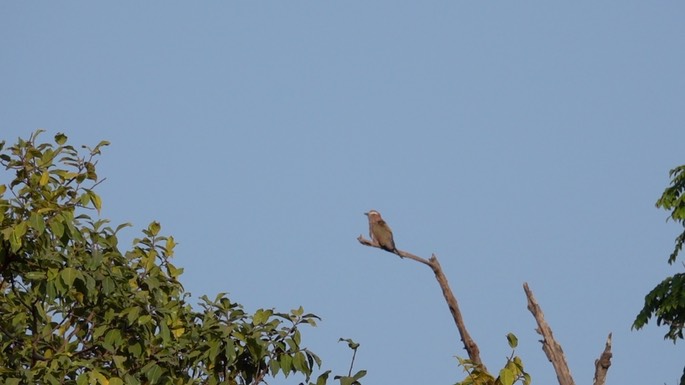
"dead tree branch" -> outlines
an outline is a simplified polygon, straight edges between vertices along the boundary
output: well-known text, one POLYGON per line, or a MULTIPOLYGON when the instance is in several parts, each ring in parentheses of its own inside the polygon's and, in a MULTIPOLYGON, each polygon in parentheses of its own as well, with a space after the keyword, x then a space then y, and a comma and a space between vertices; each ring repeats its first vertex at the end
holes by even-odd
POLYGON ((605 383, 606 377, 608 370, 611 365, 612 351, 611 353, 612 337, 612 333, 609 333, 605 346, 604 350, 600 356, 595 362, 595 373, 594 378, 593 385, 604 385, 605 383))
POLYGON ((528 300, 528 309, 533 315, 539 327, 535 331, 543 337, 542 344, 542 348, 555 370, 560 385, 575 385, 574 381, 572 377, 562 349, 554 338, 551 328, 544 319, 544 315, 532 292, 527 283, 524 283, 523 287, 528 300))
MULTIPOLYGON (((443 272, 440 264, 437 258, 434 254, 427 260, 405 251, 397 250, 397 255, 425 264, 431 268, 442 290, 445 299, 460 334, 461 340, 469 356, 469 359, 476 364, 481 366, 483 370, 488 372, 480 357, 479 348, 466 329, 465 323, 461 314, 456 298, 450 288, 446 277, 443 272)), ((380 248, 380 246, 360 235, 357 239, 361 244, 366 246, 380 248)))

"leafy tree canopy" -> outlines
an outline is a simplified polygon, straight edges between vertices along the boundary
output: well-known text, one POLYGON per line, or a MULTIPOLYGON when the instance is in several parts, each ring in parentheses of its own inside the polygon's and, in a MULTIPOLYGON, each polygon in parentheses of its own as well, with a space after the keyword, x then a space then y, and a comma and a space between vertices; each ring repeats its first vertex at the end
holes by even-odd
MULTIPOLYGON (((645 325, 652 316, 656 317, 658 326, 664 324, 670 328, 664 337, 672 340, 683 339, 683 328, 685 324, 685 273, 679 273, 668 277, 656 286, 645 298, 645 305, 634 322, 633 327, 639 329, 645 325)), ((673 264, 676 260, 685 240, 685 164, 671 170, 670 175, 672 179, 671 185, 666 189, 656 203, 656 207, 671 211, 669 218, 683 226, 683 232, 676 237, 674 250, 668 258, 669 264, 673 264)))
MULTIPOLYGON (((16 144, 5 149, 5 142, 0 142, 0 163, 10 174, 10 183, 0 185, 0 383, 8 385, 29 384, 126 385, 147 384, 259 384, 268 376, 299 374, 308 382, 321 362, 319 357, 301 344, 300 326, 315 325, 318 317, 299 308, 286 313, 263 308, 250 315, 223 293, 211 298, 203 295, 197 311, 188 303, 189 295, 178 280, 184 270, 171 263, 175 244, 173 237, 161 235, 159 222, 151 223, 129 251, 120 251, 117 234, 126 224, 111 228, 106 220, 97 218, 103 202, 94 190, 100 180, 96 170, 97 158, 108 142, 104 141, 92 148, 77 149, 68 144, 65 134, 57 134, 52 142, 38 143, 39 130, 27 140, 19 139, 16 144)), ((329 374, 326 370, 310 385, 325 385, 329 374)))
MULTIPOLYGON (((637 316, 633 324, 633 328, 640 329, 654 316, 658 326, 666 325, 668 330, 664 337, 675 342, 679 339, 683 339, 683 329, 685 325, 685 273, 678 273, 665 279, 646 295, 644 307, 637 316)), ((676 237, 674 250, 668 258, 668 263, 673 264, 682 250, 685 239, 685 164, 670 170, 671 185, 665 189, 662 195, 656 202, 657 207, 671 212, 669 218, 683 226, 683 232, 676 237)), ((685 370, 679 384, 685 385, 685 370)))

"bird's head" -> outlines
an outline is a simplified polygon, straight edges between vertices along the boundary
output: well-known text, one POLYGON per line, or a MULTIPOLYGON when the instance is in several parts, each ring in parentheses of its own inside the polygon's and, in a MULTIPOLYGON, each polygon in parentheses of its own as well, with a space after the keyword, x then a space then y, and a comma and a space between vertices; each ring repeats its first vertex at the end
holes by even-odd
POLYGON ((376 221, 381 220, 381 215, 378 211, 374 210, 370 210, 369 212, 364 213, 369 219, 369 221, 376 221))

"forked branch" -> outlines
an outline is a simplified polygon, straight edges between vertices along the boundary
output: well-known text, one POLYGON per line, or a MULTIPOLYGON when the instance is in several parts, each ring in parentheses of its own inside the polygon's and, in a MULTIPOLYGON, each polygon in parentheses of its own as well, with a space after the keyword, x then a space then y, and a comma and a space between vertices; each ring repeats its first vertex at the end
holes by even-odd
MULTIPOLYGON (((536 320, 538 327, 536 331, 543 336, 542 345, 543 350, 554 367, 560 385, 573 385, 574 381, 569 370, 563 351, 561 347, 554 338, 551 329, 545 320, 544 315, 532 292, 527 283, 523 283, 524 290, 528 299, 528 308, 531 312, 536 320)), ((611 363, 612 354, 611 350, 612 340, 612 334, 609 333, 604 350, 600 356, 595 362, 595 372, 593 385, 604 385, 607 373, 611 363)))

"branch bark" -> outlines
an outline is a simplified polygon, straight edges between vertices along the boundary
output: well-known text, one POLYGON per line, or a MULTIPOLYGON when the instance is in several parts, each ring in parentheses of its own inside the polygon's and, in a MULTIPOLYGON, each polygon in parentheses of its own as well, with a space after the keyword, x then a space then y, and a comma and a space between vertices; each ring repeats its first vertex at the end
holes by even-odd
POLYGON ((611 353, 612 337, 612 333, 609 333, 605 346, 604 350, 600 356, 595 362, 595 372, 593 384, 596 385, 604 385, 605 383, 606 377, 608 370, 611 365, 612 351, 611 353))
POLYGON ((535 331, 543 337, 542 344, 542 348, 555 370, 560 385, 575 385, 574 381, 572 377, 562 349, 554 338, 551 328, 544 319, 544 315, 532 292, 527 283, 524 283, 523 287, 528 300, 528 309, 533 315, 539 327, 535 331))
MULTIPOLYGON (((430 267, 434 274, 436 279, 442 290, 443 294, 458 330, 465 349, 471 361, 480 366, 486 373, 487 370, 480 357, 480 352, 477 345, 468 332, 466 326, 459 308, 457 300, 450 288, 446 277, 437 258, 434 254, 427 260, 405 251, 397 250, 396 254, 401 257, 414 260, 430 267)), ((360 235, 357 239, 362 245, 371 247, 380 248, 380 246, 360 235)))

